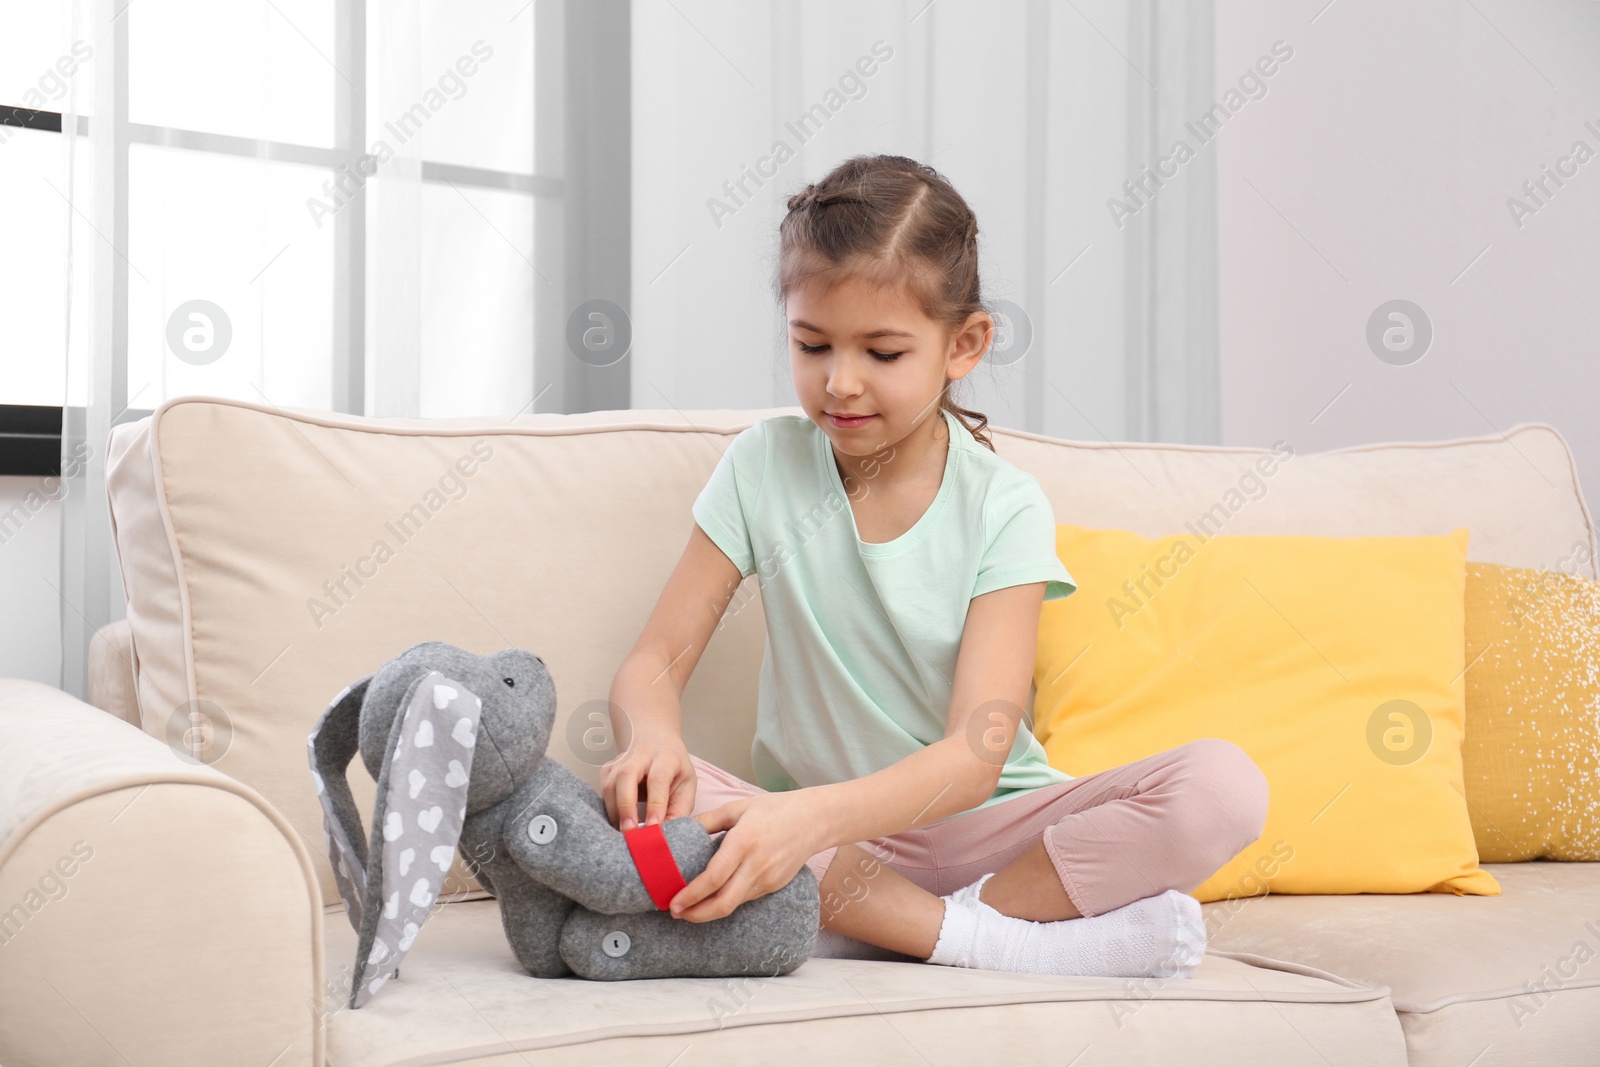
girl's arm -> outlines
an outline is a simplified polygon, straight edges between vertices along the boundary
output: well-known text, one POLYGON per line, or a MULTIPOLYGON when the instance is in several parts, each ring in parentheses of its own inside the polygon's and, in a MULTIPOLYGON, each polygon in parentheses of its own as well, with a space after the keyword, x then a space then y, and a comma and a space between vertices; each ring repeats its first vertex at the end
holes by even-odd
POLYGON ((739 569, 696 523, 683 553, 664 587, 636 643, 615 675, 609 694, 613 733, 621 755, 601 768, 602 794, 610 821, 621 830, 633 827, 639 799, 647 801, 646 822, 688 814, 694 802, 693 773, 682 738, 680 697, 742 579, 739 569), (656 759, 656 750, 670 750, 667 757, 656 759))
POLYGON ((963 631, 944 738, 876 772, 857 779, 808 789, 828 839, 822 848, 872 839, 928 824, 978 806, 994 792, 1014 739, 1031 686, 1045 583, 1039 582, 1001 588, 971 599, 963 631))

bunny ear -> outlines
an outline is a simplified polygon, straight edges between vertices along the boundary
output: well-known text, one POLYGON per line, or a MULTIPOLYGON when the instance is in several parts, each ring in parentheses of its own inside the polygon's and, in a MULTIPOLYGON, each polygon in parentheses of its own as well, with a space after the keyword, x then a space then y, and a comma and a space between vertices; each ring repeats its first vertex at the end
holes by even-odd
POLYGON ((366 895, 366 841, 360 817, 348 783, 347 768, 359 747, 359 718, 360 710, 373 675, 369 674, 343 689, 328 705, 308 737, 308 752, 313 783, 323 808, 326 845, 338 889, 346 906, 348 919, 359 933, 361 926, 363 901, 366 895))
POLYGON ((350 1006, 358 1009, 395 973, 428 916, 451 867, 466 815, 467 796, 482 702, 466 685, 431 670, 412 685, 391 729, 386 756, 378 779, 364 902, 350 1006))

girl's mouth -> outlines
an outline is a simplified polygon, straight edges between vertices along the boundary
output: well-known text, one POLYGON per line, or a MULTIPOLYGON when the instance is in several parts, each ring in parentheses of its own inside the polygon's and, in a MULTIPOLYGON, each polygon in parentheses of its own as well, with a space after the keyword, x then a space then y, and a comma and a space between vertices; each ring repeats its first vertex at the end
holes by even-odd
POLYGON ((872 419, 876 417, 875 415, 866 415, 853 418, 843 418, 829 413, 828 417, 836 427, 843 428, 852 428, 864 425, 872 419))

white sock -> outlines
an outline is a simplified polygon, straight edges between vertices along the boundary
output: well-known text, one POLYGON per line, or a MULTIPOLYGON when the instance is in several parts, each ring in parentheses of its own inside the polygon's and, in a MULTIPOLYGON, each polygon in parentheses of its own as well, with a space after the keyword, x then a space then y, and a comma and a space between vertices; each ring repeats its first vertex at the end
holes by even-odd
POLYGON ((1004 915, 981 900, 981 888, 993 872, 943 898, 946 911, 937 944, 928 962, 951 966, 1075 976, 1191 978, 1205 952, 1206 932, 1199 904, 1193 897, 1172 889, 1099 915, 1042 923, 1004 915))

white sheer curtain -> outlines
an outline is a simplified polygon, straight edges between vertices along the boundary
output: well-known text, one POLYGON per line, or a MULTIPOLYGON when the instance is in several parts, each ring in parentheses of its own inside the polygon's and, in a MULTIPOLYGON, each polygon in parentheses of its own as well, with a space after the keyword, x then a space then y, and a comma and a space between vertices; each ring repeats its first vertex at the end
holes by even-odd
POLYGON ((866 4, 848 0, 780 0, 742 7, 735 19, 718 0, 635 3, 633 145, 637 202, 662 205, 635 218, 632 323, 642 343, 632 369, 635 406, 751 407, 794 404, 782 325, 769 292, 785 198, 853 154, 882 152, 913 157, 938 168, 969 201, 980 223, 980 267, 987 294, 1012 321, 1006 336, 1019 342, 969 375, 958 395, 997 424, 1069 438, 1219 443, 1220 408, 1215 161, 1229 135, 1202 140, 1194 131, 1217 105, 1212 0, 1174 3, 1151 0, 911 0, 866 4), (1170 178, 1148 196, 1130 197, 1125 183, 1149 182, 1146 167, 1170 178), (1162 161, 1181 140, 1195 153, 1176 174, 1162 161))
POLYGON ((126 612, 105 497, 105 445, 112 425, 143 417, 169 398, 189 394, 224 396, 267 406, 415 418, 534 411, 535 201, 560 192, 535 159, 535 9, 527 0, 189 0, 70 0, 71 38, 93 45, 94 79, 78 79, 62 107, 70 209, 62 547, 62 689, 83 696, 89 640, 98 629, 126 612))

